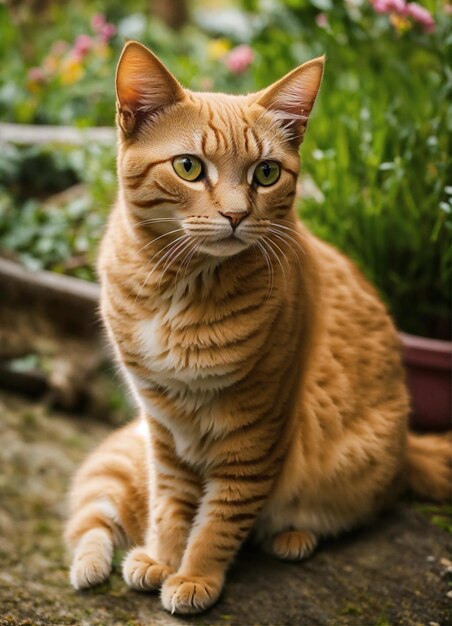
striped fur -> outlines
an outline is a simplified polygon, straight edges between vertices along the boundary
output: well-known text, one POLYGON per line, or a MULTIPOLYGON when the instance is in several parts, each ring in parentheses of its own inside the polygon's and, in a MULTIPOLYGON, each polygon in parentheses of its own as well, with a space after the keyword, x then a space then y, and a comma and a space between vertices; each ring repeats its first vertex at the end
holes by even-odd
MULTIPOLYGON (((323 59, 305 64, 262 93, 243 96, 193 93, 183 90, 152 54, 137 43, 127 45, 118 69, 119 193, 101 248, 99 266, 102 288, 102 315, 116 354, 140 408, 141 419, 115 433, 88 460, 76 476, 71 496, 72 512, 67 531, 68 544, 75 550, 71 576, 74 587, 87 587, 108 577, 114 545, 126 540, 132 547, 122 567, 126 582, 135 589, 160 589, 164 608, 180 613, 199 612, 212 604, 220 593, 228 565, 251 530, 264 548, 284 559, 302 559, 313 551, 319 537, 334 534, 368 520, 398 493, 406 464, 408 404, 395 329, 382 303, 349 260, 311 235, 297 219, 293 208, 299 164, 298 150, 321 79, 323 59), (171 165, 174 155, 193 154, 204 162, 205 179, 190 183, 178 178, 171 165), (253 168, 264 159, 280 162, 281 176, 273 186, 259 187, 253 181, 253 168), (234 232, 224 213, 249 212, 234 232)), ((442 495, 446 488, 445 474, 437 494, 442 495)))

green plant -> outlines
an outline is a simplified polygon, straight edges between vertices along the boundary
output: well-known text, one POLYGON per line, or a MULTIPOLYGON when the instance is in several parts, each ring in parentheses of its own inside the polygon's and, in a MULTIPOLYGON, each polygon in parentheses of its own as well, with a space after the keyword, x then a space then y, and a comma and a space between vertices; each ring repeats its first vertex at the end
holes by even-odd
POLYGON ((211 37, 194 24, 187 26, 182 35, 172 30, 146 12, 150 9, 146 2, 135 0, 126 7, 118 3, 109 3, 107 17, 102 12, 102 2, 87 3, 79 0, 65 5, 53 3, 40 15, 8 9, 0 4, 0 56, 7 60, 7 71, 0 74, 0 113, 3 119, 22 123, 92 125, 112 125, 114 120, 114 75, 116 63, 125 39, 138 39, 153 49, 174 72, 185 86, 204 91, 209 89, 233 91, 247 90, 253 86, 250 72, 234 72, 228 68, 226 59, 235 42, 227 38, 211 37))
POLYGON ((0 178, 0 249, 16 256, 31 269, 47 269, 70 274, 89 280, 95 280, 95 258, 97 246, 114 193, 115 186, 114 167, 114 156, 110 148, 93 145, 82 148, 55 147, 18 149, 11 146, 1 156, 9 165, 8 170, 3 169, 0 178), (45 200, 37 198, 35 188, 25 187, 24 182, 32 164, 34 171, 41 172, 46 184, 38 177, 41 182, 37 189, 42 193, 44 188, 48 196, 45 200), (49 195, 68 187, 67 181, 79 184, 75 194, 49 195), (29 192, 28 197, 24 196, 25 188, 29 192))
MULTIPOLYGON (((452 90, 452 74, 447 63, 452 39, 442 2, 425 0, 425 5, 434 14, 435 29, 394 11, 376 13, 389 0, 360 0, 353 2, 326 0, 244 0, 236 5, 233 21, 199 3, 194 20, 180 33, 173 32, 147 14, 148 6, 144 0, 134 0, 126 7, 117 0, 109 4, 107 19, 118 31, 107 40, 97 37, 92 18, 104 6, 99 0, 89 3, 78 0, 63 7, 53 2, 41 21, 39 36, 34 36, 35 23, 26 15, 11 13, 13 19, 0 19, 0 53, 7 61, 7 71, 0 75, 0 113, 6 120, 74 124, 112 124, 114 111, 113 77, 115 62, 125 37, 140 39, 158 53, 186 87, 240 92, 259 89, 308 58, 326 51, 327 61, 324 83, 302 150, 302 171, 317 191, 299 202, 300 215, 315 233, 333 243, 354 259, 380 291, 402 330, 446 338, 450 336, 449 317, 452 279, 452 186, 446 182, 452 167, 450 141, 452 122, 448 105, 452 90), (228 61, 232 48, 245 42, 256 59, 250 67, 238 72, 228 61), (64 78, 60 70, 75 48, 87 43, 86 34, 93 40, 76 68, 64 78), (29 72, 32 67, 45 69, 50 68, 43 80, 29 72), (57 41, 67 43, 58 51, 57 41)), ((61 271, 84 272, 67 268, 65 258, 80 257, 76 233, 85 232, 87 268, 91 268, 94 247, 114 190, 112 158, 91 158, 77 148, 67 171, 62 160, 59 180, 69 175, 87 183, 89 196, 55 214, 42 209, 43 177, 18 185, 34 192, 26 197, 13 185, 0 183, 0 244, 18 251, 29 262, 61 271), (38 241, 44 233, 56 244, 51 246, 38 241), (51 236, 42 226, 50 223, 51 236)), ((15 160, 0 159, 0 172, 15 168, 15 160)))
POLYGON ((447 503, 443 504, 430 504, 419 502, 414 502, 413 505, 415 509, 428 516, 432 524, 452 534, 452 505, 447 503))
MULTIPOLYGON (((301 217, 317 233, 353 257, 382 294, 401 328, 409 332, 445 337, 450 336, 449 318, 452 274, 452 187, 446 185, 452 166, 450 146, 451 117, 448 105, 452 91, 452 77, 447 62, 447 50, 451 42, 446 18, 439 3, 429 3, 436 12, 436 32, 426 32, 410 23, 401 25, 385 16, 376 15, 370 3, 334 3, 327 0, 293 0, 283 3, 273 0, 261 30, 255 34, 252 44, 260 56, 260 63, 256 65, 255 78, 259 87, 313 54, 327 53, 327 62, 323 87, 302 149, 303 171, 311 177, 320 193, 299 203, 301 217)), ((259 13, 263 2, 247 2, 249 8, 259 13)))

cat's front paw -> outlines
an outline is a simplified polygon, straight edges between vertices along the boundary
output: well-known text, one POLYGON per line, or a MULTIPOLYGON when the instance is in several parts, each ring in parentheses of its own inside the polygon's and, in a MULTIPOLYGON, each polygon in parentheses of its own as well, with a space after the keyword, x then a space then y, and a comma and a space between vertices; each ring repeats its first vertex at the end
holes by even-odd
POLYGON ((280 559, 289 560, 301 560, 307 558, 314 550, 317 544, 317 539, 315 535, 308 531, 286 531, 278 534, 273 538, 271 548, 272 553, 280 559))
POLYGON ((188 577, 182 576, 176 574, 168 578, 162 586, 161 594, 161 598, 163 606, 166 610, 172 613, 189 614, 199 613, 207 609, 216 602, 220 594, 223 583, 207 577, 201 576, 188 577))
POLYGON ((165 579, 175 571, 167 565, 158 562, 149 555, 144 547, 134 547, 127 555, 123 563, 122 569, 124 580, 129 587, 136 590, 147 591, 155 590, 159 589, 165 579))

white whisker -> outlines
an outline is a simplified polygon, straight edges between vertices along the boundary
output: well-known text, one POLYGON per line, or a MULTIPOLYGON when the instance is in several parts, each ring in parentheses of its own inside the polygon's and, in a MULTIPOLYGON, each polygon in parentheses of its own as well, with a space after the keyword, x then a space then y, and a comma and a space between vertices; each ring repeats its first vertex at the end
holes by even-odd
POLYGON ((137 226, 149 224, 154 223, 166 222, 171 221, 176 221, 174 222, 180 221, 176 218, 167 218, 162 217, 158 218, 150 218, 136 222, 133 224, 137 226))
MULTIPOLYGON (((274 228, 270 228, 269 231, 274 233, 278 233, 279 235, 284 237, 293 242, 299 249, 302 253, 304 256, 306 253, 299 241, 298 241, 288 233, 282 230, 280 230, 281 226, 279 225, 273 224, 274 228), (275 229, 276 226, 276 231, 275 229)), ((293 234, 299 234, 295 231, 291 231, 295 233, 293 234)))
POLYGON ((199 250, 200 248, 206 240, 208 238, 204 238, 194 246, 192 251, 188 253, 187 257, 189 257, 183 260, 184 265, 185 263, 184 274, 182 278, 182 282, 184 282, 187 274, 188 268, 193 257, 199 250))
POLYGON ((302 266, 300 258, 292 246, 292 243, 296 243, 300 250, 304 255, 304 251, 302 247, 286 233, 282 232, 278 232, 272 229, 268 229, 274 234, 272 235, 282 241, 286 245, 287 245, 296 258, 300 269, 300 273, 302 273, 302 266))
POLYGON ((259 248, 267 264, 269 281, 268 284, 266 300, 268 300, 270 296, 273 289, 274 279, 274 275, 273 266, 270 258, 266 250, 261 241, 257 240, 256 244, 259 248))
POLYGON ((141 253, 144 250, 160 239, 164 237, 168 236, 177 232, 184 231, 184 228, 178 228, 163 234, 156 238, 155 238, 146 244, 141 248, 139 249, 137 254, 141 253))
POLYGON ((262 239, 263 243, 267 242, 268 249, 270 250, 275 257, 281 269, 283 277, 284 283, 285 291, 287 291, 287 283, 286 274, 284 268, 278 255, 273 248, 272 245, 276 246, 279 251, 283 257, 287 264, 288 268, 290 268, 290 265, 284 253, 280 247, 276 243, 269 238, 271 237, 264 236, 262 239))
POLYGON ((185 251, 190 245, 191 241, 189 240, 179 242, 179 243, 176 247, 172 249, 170 254, 167 259, 163 267, 159 281, 159 289, 160 291, 162 281, 164 276, 167 271, 174 263, 185 251))
POLYGON ((152 275, 160 265, 171 253, 173 251, 173 247, 188 236, 184 234, 174 240, 165 246, 155 254, 153 256, 148 262, 147 265, 149 265, 156 256, 164 250, 169 247, 169 248, 161 258, 157 262, 152 268, 143 281, 142 280, 141 286, 136 296, 135 301, 136 302, 145 284, 148 282, 152 275))
POLYGON ((293 221, 287 220, 281 218, 277 218, 277 222, 284 222, 291 225, 292 227, 292 228, 283 225, 275 222, 276 221, 272 222, 272 225, 277 226, 283 229, 291 231, 299 236, 306 239, 306 235, 295 228, 293 228, 295 225, 293 221))

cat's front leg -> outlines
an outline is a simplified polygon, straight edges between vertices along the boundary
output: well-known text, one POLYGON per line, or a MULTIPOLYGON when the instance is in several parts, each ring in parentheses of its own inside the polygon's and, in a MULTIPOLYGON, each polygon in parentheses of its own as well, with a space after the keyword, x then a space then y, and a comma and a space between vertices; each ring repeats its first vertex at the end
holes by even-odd
POLYGON ((129 552, 123 564, 123 576, 128 585, 132 588, 140 590, 157 590, 166 578, 176 571, 180 564, 187 543, 187 539, 201 494, 201 488, 198 477, 178 459, 170 433, 151 420, 151 455, 149 471, 149 495, 150 501, 148 527, 145 544, 134 548, 129 552))
POLYGON ((249 533, 267 497, 273 481, 276 470, 261 459, 253 463, 247 460, 246 465, 238 463, 217 468, 209 477, 208 486, 193 525, 182 562, 176 574, 169 577, 162 586, 161 598, 164 608, 173 613, 194 613, 203 611, 213 604, 218 598, 222 588, 226 571, 233 557, 249 533))

